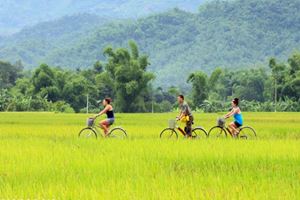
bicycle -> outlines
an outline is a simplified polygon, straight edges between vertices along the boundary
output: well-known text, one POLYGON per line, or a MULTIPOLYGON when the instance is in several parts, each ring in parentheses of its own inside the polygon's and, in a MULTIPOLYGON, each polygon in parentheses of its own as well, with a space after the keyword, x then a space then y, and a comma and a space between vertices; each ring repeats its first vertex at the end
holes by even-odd
POLYGON ((243 126, 239 128, 238 129, 238 134, 235 136, 233 135, 228 127, 224 118, 219 118, 217 121, 217 126, 212 127, 209 131, 208 133, 208 137, 217 138, 226 138, 228 134, 232 137, 235 137, 243 139, 256 138, 257 135, 255 130, 252 127, 248 126, 243 126))
MULTIPOLYGON (((169 121, 169 127, 164 129, 160 134, 160 138, 163 139, 163 138, 172 139, 178 139, 178 134, 176 130, 176 129, 185 137, 187 137, 188 136, 186 132, 178 125, 177 120, 172 120, 174 119, 170 120, 169 121)), ((192 130, 192 138, 202 138, 207 137, 207 132, 201 127, 197 127, 193 129, 192 130)))
MULTIPOLYGON (((96 124, 95 122, 97 118, 97 117, 95 118, 88 118, 86 124, 87 122, 87 127, 84 128, 79 132, 78 137, 81 138, 93 138, 97 139, 98 137, 98 135, 100 135, 104 137, 104 134, 101 134, 101 126, 96 124)), ((106 137, 123 139, 126 138, 127 138, 127 132, 121 127, 115 127, 110 130, 106 137)))

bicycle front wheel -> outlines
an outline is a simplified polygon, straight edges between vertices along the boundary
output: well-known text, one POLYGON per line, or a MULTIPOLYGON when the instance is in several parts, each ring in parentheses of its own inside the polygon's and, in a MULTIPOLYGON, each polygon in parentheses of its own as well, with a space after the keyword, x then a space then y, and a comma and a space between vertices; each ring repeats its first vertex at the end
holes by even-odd
POLYGON ((79 132, 78 137, 81 138, 96 138, 97 140, 97 135, 96 131, 89 127, 83 129, 79 132))
POLYGON ((244 139, 254 139, 256 138, 256 134, 255 130, 251 127, 242 127, 239 133, 239 138, 244 139))
POLYGON ((174 129, 170 128, 167 128, 163 130, 160 134, 160 138, 163 139, 176 139, 178 138, 178 134, 177 133, 174 129))
POLYGON ((108 136, 111 138, 123 139, 127 138, 127 134, 125 130, 122 128, 113 128, 110 132, 108 136))
POLYGON ((206 138, 207 136, 207 132, 202 128, 199 127, 192 130, 192 137, 195 138, 199 139, 206 138))
POLYGON ((208 135, 210 138, 225 138, 227 137, 227 133, 226 133, 225 129, 219 126, 214 126, 216 127, 212 127, 209 132, 208 135))

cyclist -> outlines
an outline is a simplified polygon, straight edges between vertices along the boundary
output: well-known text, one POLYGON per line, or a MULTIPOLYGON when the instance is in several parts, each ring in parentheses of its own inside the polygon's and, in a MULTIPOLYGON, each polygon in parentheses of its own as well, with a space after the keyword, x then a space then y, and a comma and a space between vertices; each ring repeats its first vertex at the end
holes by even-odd
POLYGON ((232 108, 231 111, 224 116, 225 118, 226 119, 232 116, 234 117, 234 121, 229 124, 229 128, 233 136, 236 137, 239 132, 239 130, 238 130, 243 124, 243 120, 242 113, 238 105, 239 105, 239 100, 238 98, 234 98, 231 103, 232 104, 232 108))
POLYGON ((179 95, 177 99, 179 104, 179 107, 180 111, 179 116, 176 117, 177 120, 180 120, 186 123, 186 125, 184 129, 188 137, 191 137, 192 135, 192 131, 193 117, 191 110, 189 106, 185 100, 184 102, 184 97, 183 95, 179 95))
POLYGON ((102 103, 104 107, 104 109, 98 114, 94 116, 95 118, 104 114, 108 115, 107 116, 107 119, 101 121, 100 124, 100 125, 104 131, 105 136, 107 136, 109 128, 114 122, 115 121, 114 117, 114 113, 113 108, 111 104, 112 100, 111 98, 106 98, 104 99, 103 99, 102 103))

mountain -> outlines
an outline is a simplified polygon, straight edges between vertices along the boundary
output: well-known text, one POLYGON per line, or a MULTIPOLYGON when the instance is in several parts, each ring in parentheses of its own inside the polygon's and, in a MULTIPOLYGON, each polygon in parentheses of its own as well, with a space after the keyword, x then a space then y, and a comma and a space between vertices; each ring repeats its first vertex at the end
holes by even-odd
POLYGON ((50 22, 46 22, 40 23, 33 27, 23 29, 19 32, 9 37, 4 37, 0 38, 0 57, 5 58, 9 60, 20 60, 29 65, 29 66, 36 65, 36 61, 43 62, 44 58, 51 52, 57 49, 57 50, 73 46, 73 45, 81 42, 84 37, 88 36, 90 32, 93 32, 95 28, 100 27, 105 24, 111 21, 110 19, 103 18, 96 15, 88 14, 77 14, 79 15, 67 16, 50 22))
POLYGON ((177 7, 189 11, 195 11, 198 9, 198 5, 205 0, 83 0, 50 0, 52 1, 44 0, 0 0, 0 35, 6 35, 17 32, 17 31, 26 26, 31 26, 41 22, 57 19, 66 15, 70 15, 86 13, 91 14, 96 14, 102 17, 115 19, 120 18, 135 18, 151 14, 168 10, 172 8, 177 7))
MULTIPOLYGON (((62 31, 61 39, 50 39, 40 34, 41 28, 37 26, 30 28, 27 35, 21 32, 0 42, 0 59, 12 61, 21 60, 29 67, 34 67, 43 62, 53 65, 75 68, 79 67, 83 68, 91 66, 96 60, 103 59, 102 50, 108 45, 115 47, 121 46, 126 47, 129 39, 136 40, 143 53, 150 55, 151 69, 157 76, 156 83, 163 86, 178 85, 184 85, 187 77, 192 71, 203 70, 209 73, 218 66, 237 69, 255 66, 261 64, 266 64, 269 58, 273 56, 285 60, 291 52, 300 48, 300 0, 287 0, 283 1, 277 0, 238 0, 236 1, 216 1, 203 4, 197 13, 192 13, 176 9, 136 20, 116 21, 99 25, 91 26, 90 29, 78 28, 79 33, 75 37, 62 31)), ((52 32, 55 25, 46 23, 43 28, 43 32, 52 32)), ((56 26, 63 27, 72 22, 58 22, 56 26)))

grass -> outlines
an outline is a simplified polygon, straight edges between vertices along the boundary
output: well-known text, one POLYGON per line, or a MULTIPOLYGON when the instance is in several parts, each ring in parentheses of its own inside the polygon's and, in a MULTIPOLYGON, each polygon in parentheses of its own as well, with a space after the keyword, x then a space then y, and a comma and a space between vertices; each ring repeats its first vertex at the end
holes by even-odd
MULTIPOLYGON (((228 139, 224 140, 188 140, 181 138, 177 141, 162 141, 158 139, 159 132, 167 126, 168 119, 177 116, 173 113, 165 114, 117 114, 117 124, 125 128, 129 135, 129 139, 125 140, 102 139, 94 140, 78 140, 77 135, 78 131, 84 126, 87 115, 76 114, 30 113, 0 113, 0 199, 300 199, 300 113, 244 113, 245 123, 254 127, 258 134, 258 140, 250 141, 228 139)), ((196 114, 196 125, 201 125, 207 129, 213 126, 219 114, 196 114)))

